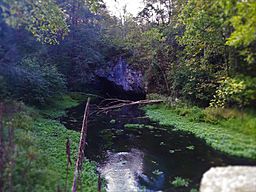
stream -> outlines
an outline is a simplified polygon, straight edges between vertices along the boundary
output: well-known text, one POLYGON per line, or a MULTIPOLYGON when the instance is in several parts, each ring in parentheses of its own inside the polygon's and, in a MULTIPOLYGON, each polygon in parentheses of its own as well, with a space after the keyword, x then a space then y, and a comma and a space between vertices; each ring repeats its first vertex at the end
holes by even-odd
MULTIPOLYGON (((142 110, 135 106, 129 106, 105 114, 95 115, 90 118, 88 126, 88 145, 85 150, 87 158, 96 162, 98 170, 101 175, 106 181, 106 190, 109 192, 135 192, 140 191, 153 192, 157 191, 180 192, 198 191, 202 176, 209 168, 217 166, 236 165, 255 165, 255 162, 249 160, 228 156, 214 150, 208 146, 201 140, 196 138, 192 135, 175 131, 168 128, 168 131, 156 122, 151 121, 147 118, 142 110), (182 186, 176 186, 174 180, 178 177, 182 178, 188 181, 182 186), (135 128, 125 125, 127 124, 140 124, 135 128)), ((69 109, 66 116, 61 119, 62 123, 69 129, 80 131, 82 122, 84 108, 84 104, 77 107, 69 109)))

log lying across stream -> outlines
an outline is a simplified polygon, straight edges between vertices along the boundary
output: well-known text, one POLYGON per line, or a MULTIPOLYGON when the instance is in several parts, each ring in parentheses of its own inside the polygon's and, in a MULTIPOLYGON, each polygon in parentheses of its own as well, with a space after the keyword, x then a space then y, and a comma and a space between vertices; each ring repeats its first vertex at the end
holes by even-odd
POLYGON ((97 113, 101 113, 110 111, 116 109, 128 106, 136 105, 149 104, 160 103, 164 101, 162 100, 146 100, 132 101, 128 100, 112 99, 106 99, 102 101, 98 107, 98 109, 97 113), (105 105, 103 104, 106 103, 105 105))

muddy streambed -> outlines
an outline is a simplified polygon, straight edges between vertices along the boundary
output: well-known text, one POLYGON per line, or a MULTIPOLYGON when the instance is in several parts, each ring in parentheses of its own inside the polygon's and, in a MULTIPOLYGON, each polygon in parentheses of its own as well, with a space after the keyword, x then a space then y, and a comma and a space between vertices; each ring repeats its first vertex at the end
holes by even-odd
MULTIPOLYGON (((105 114, 90 116, 88 135, 88 145, 85 150, 87 158, 96 162, 100 175, 106 179, 108 192, 134 192, 141 191, 152 192, 156 191, 181 192, 193 192, 198 190, 201 178, 204 172, 208 170, 210 167, 232 165, 255 165, 255 162, 243 159, 227 156, 215 151, 209 147, 202 141, 189 134, 173 131, 168 127, 168 131, 156 122, 153 122, 146 118, 144 112, 137 107, 127 107, 105 114)), ((84 104, 67 110, 67 115, 61 119, 62 123, 69 129, 80 131, 84 108, 84 104)))

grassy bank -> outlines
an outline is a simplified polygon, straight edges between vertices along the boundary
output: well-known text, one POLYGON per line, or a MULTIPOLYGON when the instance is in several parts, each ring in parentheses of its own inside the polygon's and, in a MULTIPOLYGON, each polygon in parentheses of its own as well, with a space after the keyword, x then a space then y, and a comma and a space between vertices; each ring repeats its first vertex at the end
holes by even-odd
MULTIPOLYGON (((71 130, 67 130, 57 119, 61 115, 65 114, 65 109, 79 104, 79 101, 69 96, 65 96, 61 98, 58 98, 49 105, 43 109, 36 109, 29 107, 23 105, 21 111, 15 114, 11 122, 12 125, 15 129, 15 149, 12 158, 15 166, 10 167, 6 167, 5 172, 12 175, 12 185, 13 191, 64 191, 66 183, 66 141, 68 137, 71 141, 71 155, 72 165, 69 171, 67 189, 71 189, 71 185, 73 178, 73 174, 80 134, 80 133, 71 130)), ((89 161, 85 161, 81 180, 82 184, 82 191, 92 192, 97 191, 97 182, 98 180, 95 165, 89 161)), ((7 184, 10 178, 5 177, 5 183, 7 184)), ((85 96, 82 100, 86 100, 85 96)), ((8 187, 6 184, 6 190, 8 187)))
POLYGON ((197 107, 171 107, 163 104, 159 105, 149 106, 144 108, 148 117, 149 117, 153 120, 159 121, 160 124, 166 126, 170 126, 170 129, 174 129, 171 127, 174 125, 176 130, 188 132, 193 134, 197 137, 205 140, 207 144, 211 146, 215 149, 228 154, 252 159, 256 159, 256 118, 253 113, 240 112, 234 109, 201 109, 197 107))

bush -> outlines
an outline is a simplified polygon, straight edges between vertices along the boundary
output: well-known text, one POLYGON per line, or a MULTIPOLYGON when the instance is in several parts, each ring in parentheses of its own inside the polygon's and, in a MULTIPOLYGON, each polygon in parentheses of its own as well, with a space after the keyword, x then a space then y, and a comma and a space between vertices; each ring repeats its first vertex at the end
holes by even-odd
POLYGON ((214 96, 214 99, 211 100, 210 106, 213 107, 222 107, 222 108, 236 104, 240 106, 241 107, 248 106, 256 101, 256 78, 251 77, 247 76, 241 76, 243 75, 232 78, 228 77, 223 80, 220 81, 220 85, 216 92, 214 96))
POLYGON ((243 116, 231 119, 228 119, 224 121, 221 121, 220 124, 224 127, 226 127, 237 132, 247 135, 256 135, 256 119, 254 114, 254 116, 247 114, 245 115, 243 115, 243 116))
POLYGON ((12 123, 12 125, 16 128, 27 130, 31 130, 31 129, 33 125, 33 118, 31 116, 24 112, 19 112, 21 113, 16 113, 13 118, 12 123))
POLYGON ((204 116, 204 120, 207 122, 213 123, 215 124, 222 120, 232 119, 237 118, 243 116, 243 113, 237 110, 237 109, 219 108, 207 107, 209 108, 204 109, 203 112, 204 116))
POLYGON ((192 107, 186 106, 180 107, 180 106, 175 108, 175 112, 181 116, 189 117, 188 118, 189 120, 195 122, 199 122, 204 120, 204 114, 202 109, 198 107, 194 106, 192 107))
POLYGON ((4 66, 5 65, 0 66, 0 74, 3 78, 6 83, 8 91, 13 98, 24 101, 25 102, 31 104, 41 105, 49 101, 51 97, 62 94, 66 88, 66 84, 64 79, 62 75, 58 72, 56 67, 48 64, 49 63, 44 63, 37 59, 33 57, 24 58, 18 65, 4 66))
POLYGON ((214 77, 206 71, 200 70, 202 71, 198 71, 192 70, 188 68, 181 69, 177 70, 173 77, 174 81, 173 82, 174 89, 180 94, 178 96, 185 99, 193 104, 198 104, 202 106, 208 106, 209 103, 212 98, 212 96, 216 90, 216 88, 215 77, 214 77))

